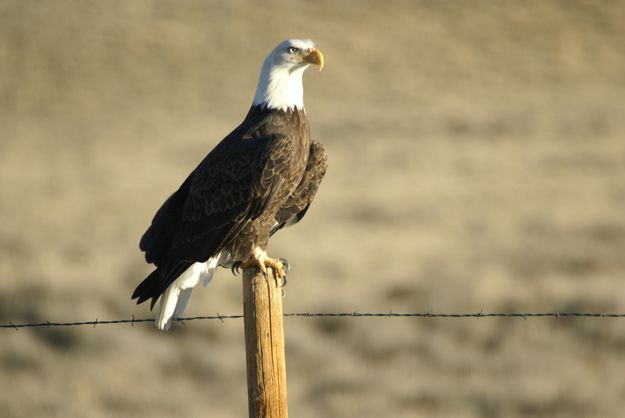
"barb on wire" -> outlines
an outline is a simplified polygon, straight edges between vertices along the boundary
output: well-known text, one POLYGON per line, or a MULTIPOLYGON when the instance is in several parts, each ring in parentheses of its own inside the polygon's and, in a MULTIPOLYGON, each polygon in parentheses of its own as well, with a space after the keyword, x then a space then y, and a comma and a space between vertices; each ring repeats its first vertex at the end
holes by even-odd
MULTIPOLYGON (((346 317, 365 318, 378 317, 385 318, 414 317, 431 319, 432 318, 520 318, 527 320, 529 318, 554 318, 558 319, 578 317, 597 318, 625 318, 625 313, 566 312, 524 312, 490 313, 480 311, 476 313, 435 313, 431 311, 419 312, 397 313, 390 310, 386 312, 373 312, 361 313, 356 311, 352 312, 311 312, 285 313, 283 317, 304 317, 308 318, 323 317, 346 317)), ((11 328, 17 331, 21 328, 58 327, 84 326, 89 325, 95 327, 99 325, 124 324, 129 323, 133 328, 136 323, 154 322, 152 318, 137 319, 133 314, 131 319, 103 320, 96 319, 92 321, 58 322, 15 323, 11 321, 0 324, 0 328, 5 329, 11 328)), ((223 323, 225 319, 241 319, 244 315, 223 315, 218 313, 214 316, 200 316, 176 318, 175 321, 179 322, 203 320, 218 320, 223 323)))

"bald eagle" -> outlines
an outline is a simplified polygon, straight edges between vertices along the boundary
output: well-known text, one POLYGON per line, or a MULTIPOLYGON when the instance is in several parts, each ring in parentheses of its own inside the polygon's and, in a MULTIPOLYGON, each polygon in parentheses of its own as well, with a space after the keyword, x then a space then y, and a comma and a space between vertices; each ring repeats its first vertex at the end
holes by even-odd
POLYGON ((312 140, 303 102, 302 74, 312 64, 323 68, 324 58, 312 41, 291 39, 278 44, 263 62, 253 103, 242 123, 223 139, 199 164, 176 191, 160 207, 140 241, 140 248, 145 254, 146 261, 157 267, 137 287, 132 296, 139 304, 151 298, 151 308, 161 298, 155 325, 162 330, 169 329, 173 317, 181 317, 193 289, 201 280, 206 287, 217 267, 256 267, 266 273, 266 268, 272 268, 279 279, 285 276, 286 262, 268 257, 266 250, 269 238, 280 229, 298 222, 306 214, 327 168, 326 150, 319 142, 312 140))

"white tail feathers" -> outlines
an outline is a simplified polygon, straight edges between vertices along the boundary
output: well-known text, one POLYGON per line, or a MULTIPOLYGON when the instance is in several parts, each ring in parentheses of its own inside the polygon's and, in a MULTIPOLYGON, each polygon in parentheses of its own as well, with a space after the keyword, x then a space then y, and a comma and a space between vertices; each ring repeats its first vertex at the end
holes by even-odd
POLYGON ((214 274, 214 272, 221 258, 221 254, 218 254, 213 257, 207 261, 205 269, 205 273, 203 276, 203 285, 205 288, 212 279, 214 274))
POLYGON ((203 263, 195 263, 182 273, 166 290, 161 296, 160 305, 156 317, 155 324, 158 329, 166 331, 170 328, 173 317, 181 317, 188 302, 193 289, 202 279, 204 287, 212 280, 215 270, 220 260, 221 254, 217 254, 203 263))
POLYGON ((171 325, 171 319, 173 316, 178 300, 181 289, 177 287, 175 282, 166 289, 166 290, 161 296, 160 306, 156 318, 156 327, 161 330, 167 331, 171 325))

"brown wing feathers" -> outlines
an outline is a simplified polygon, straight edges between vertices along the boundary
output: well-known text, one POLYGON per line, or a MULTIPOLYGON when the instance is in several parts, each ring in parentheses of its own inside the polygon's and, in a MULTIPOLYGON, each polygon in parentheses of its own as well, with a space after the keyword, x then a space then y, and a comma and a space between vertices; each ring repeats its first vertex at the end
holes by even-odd
POLYGON ((311 142, 308 160, 304 174, 296 189, 282 206, 276 217, 276 224, 271 231, 272 235, 287 225, 292 225, 300 221, 306 213, 314 197, 325 174, 327 167, 327 154, 323 146, 318 142, 313 140, 311 142))
POLYGON ((142 238, 140 246, 146 253, 146 260, 155 264, 158 268, 138 286, 133 295, 140 303, 150 298, 155 302, 158 297, 185 269, 195 262, 205 262, 228 242, 251 220, 257 217, 271 200, 282 181, 277 170, 262 170, 268 165, 272 167, 276 166, 276 160, 270 160, 272 143, 278 139, 274 137, 258 137, 247 140, 227 138, 206 157, 176 193, 169 198, 158 211, 151 225, 142 238))

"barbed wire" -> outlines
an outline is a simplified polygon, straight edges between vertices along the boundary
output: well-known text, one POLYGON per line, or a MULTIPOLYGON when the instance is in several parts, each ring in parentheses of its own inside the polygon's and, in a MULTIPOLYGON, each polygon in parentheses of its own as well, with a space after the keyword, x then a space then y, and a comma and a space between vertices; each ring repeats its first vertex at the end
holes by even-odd
MULTIPOLYGON (((452 313, 418 312, 398 313, 390 311, 386 312, 307 312, 285 313, 283 317, 302 317, 306 318, 329 317, 349 317, 408 318, 412 317, 423 318, 445 318, 449 319, 458 318, 520 318, 524 319, 535 318, 625 318, 625 313, 568 312, 516 312, 490 313, 481 311, 474 313, 452 313)), ((133 316, 129 319, 105 320, 96 319, 92 321, 54 322, 49 321, 29 323, 15 323, 11 322, 0 324, 0 328, 18 330, 22 328, 46 328, 59 327, 92 326, 118 324, 129 324, 133 326, 137 323, 153 322, 154 318, 137 318, 133 316)), ((197 316, 176 318, 172 320, 183 324, 188 321, 207 320, 218 320, 222 322, 228 319, 241 319, 244 315, 222 315, 218 313, 212 316, 197 316)))

